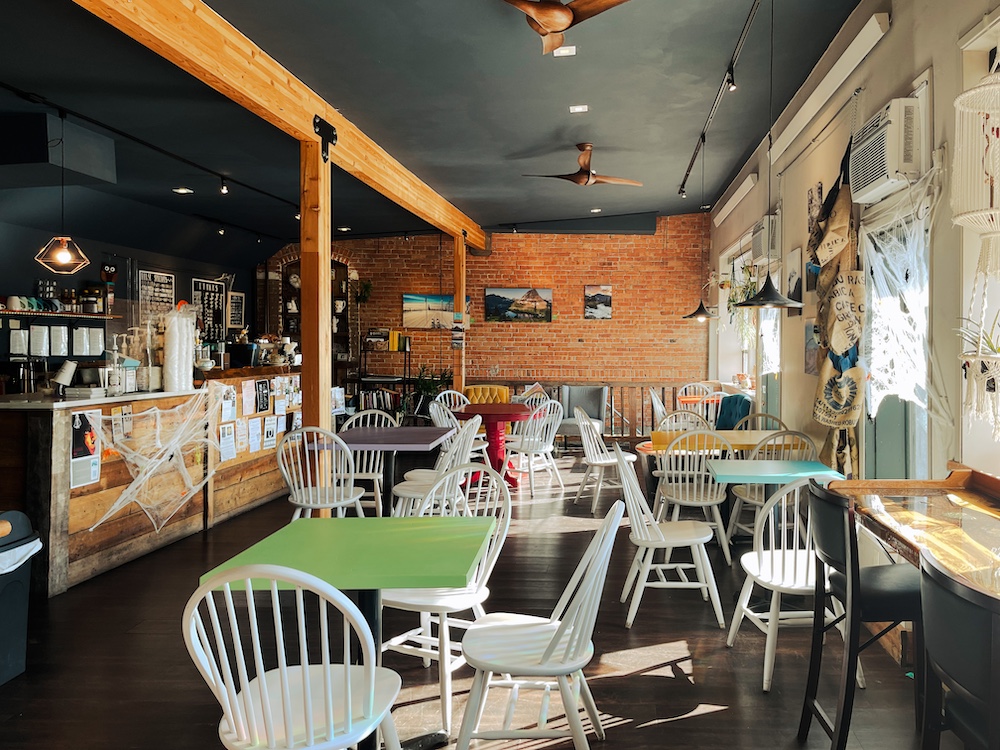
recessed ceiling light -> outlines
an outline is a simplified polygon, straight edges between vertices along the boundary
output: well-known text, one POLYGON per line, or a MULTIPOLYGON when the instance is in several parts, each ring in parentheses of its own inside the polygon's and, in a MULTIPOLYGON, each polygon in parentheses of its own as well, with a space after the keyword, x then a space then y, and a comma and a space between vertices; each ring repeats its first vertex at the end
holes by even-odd
POLYGON ((352 228, 348 226, 338 226, 336 231, 343 232, 349 232, 352 228))
POLYGON ((179 195, 185 195, 192 194, 196 191, 188 187, 180 186, 172 189, 172 192, 179 195))
POLYGON ((591 210, 590 208, 590 213, 592 213, 594 214, 602 212, 602 209, 600 208, 592 208, 591 210))
POLYGON ((225 227, 221 226, 220 226, 217 231, 220 236, 226 235, 225 234, 225 227))
POLYGON ((570 113, 584 113, 589 111, 589 105, 572 105, 568 108, 570 113))
POLYGON ((576 55, 576 47, 573 45, 567 45, 557 48, 553 53, 553 57, 567 57, 576 55))

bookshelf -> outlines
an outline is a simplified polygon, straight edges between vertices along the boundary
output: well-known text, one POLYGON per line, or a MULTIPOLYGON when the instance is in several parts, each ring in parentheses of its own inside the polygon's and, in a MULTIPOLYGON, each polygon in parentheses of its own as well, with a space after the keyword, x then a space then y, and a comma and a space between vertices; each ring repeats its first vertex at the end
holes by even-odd
POLYGON ((371 328, 362 341, 359 377, 359 409, 375 408, 392 413, 402 411, 403 401, 412 383, 411 360, 411 338, 397 329, 371 328), (400 374, 372 374, 368 368, 368 356, 372 351, 400 362, 394 367, 401 367, 400 374))

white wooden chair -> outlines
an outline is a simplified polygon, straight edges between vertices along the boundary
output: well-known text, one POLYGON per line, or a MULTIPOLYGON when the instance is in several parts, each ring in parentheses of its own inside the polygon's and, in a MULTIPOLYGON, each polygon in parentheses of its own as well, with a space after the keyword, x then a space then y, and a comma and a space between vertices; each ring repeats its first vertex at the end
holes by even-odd
POLYGON ((671 432, 675 431, 694 430, 709 430, 711 427, 705 418, 693 411, 681 409, 668 413, 657 425, 657 430, 671 432))
MULTIPOLYGON (((748 460, 816 460, 817 450, 811 439, 803 433, 795 431, 780 431, 772 434, 757 444, 749 453, 748 460)), ((730 542, 738 530, 752 535, 760 510, 767 500, 765 484, 737 484, 732 487, 734 499, 726 535, 730 542), (744 511, 752 511, 754 517, 748 522, 743 520, 744 511)))
MULTIPOLYGON (((376 516, 382 516, 381 487, 384 471, 384 452, 371 450, 352 450, 355 472, 355 482, 364 481, 372 483, 372 490, 364 489, 362 498, 370 497, 376 516)), ((358 412, 348 418, 343 424, 340 431, 358 427, 399 427, 399 422, 395 417, 381 410, 371 409, 358 412)), ((362 505, 368 504, 363 498, 362 505)))
POLYGON ((445 405, 449 410, 453 410, 461 406, 469 404, 470 400, 462 393, 458 391, 449 389, 441 392, 436 396, 434 400, 445 405))
POLYGON ((476 415, 465 422, 453 440, 451 446, 436 469, 436 475, 429 479, 407 479, 393 486, 393 494, 396 499, 393 511, 393 516, 405 516, 412 515, 415 509, 419 508, 427 494, 439 479, 453 468, 469 462, 470 460, 471 446, 482 419, 476 415))
MULTIPOLYGON (((534 496, 536 465, 546 470, 562 488, 564 484, 554 458, 554 441, 563 419, 563 407, 558 401, 548 400, 536 408, 529 419, 525 421, 525 427, 520 440, 513 445, 508 446, 508 458, 525 458, 529 480, 530 496, 534 496)), ((502 475, 506 473, 508 464, 505 460, 502 475)))
POLYGON ((465 664, 461 643, 451 639, 451 626, 468 628, 472 622, 454 618, 455 614, 471 610, 476 618, 484 616, 483 602, 489 597, 488 581, 505 540, 510 520, 510 495, 505 483, 497 472, 478 463, 467 463, 449 470, 431 489, 415 515, 435 515, 493 517, 496 522, 492 536, 468 586, 460 588, 420 589, 385 589, 381 594, 383 607, 420 613, 420 626, 387 640, 382 650, 422 657, 426 667, 432 660, 438 662, 442 724, 444 731, 450 733, 452 721, 452 673, 465 664), (434 623, 437 628, 437 637, 431 633, 434 623))
POLYGON ((733 449, 729 442, 715 432, 703 430, 688 431, 671 441, 664 452, 657 455, 658 467, 661 474, 657 499, 660 503, 655 512, 657 520, 664 518, 668 507, 672 506, 672 519, 677 521, 682 507, 700 508, 703 512, 707 522, 714 527, 718 541, 723 551, 727 564, 732 564, 728 542, 719 507, 725 499, 727 485, 715 481, 707 466, 707 460, 714 458, 726 458, 732 455, 733 449))
POLYGON ((581 701, 600 740, 605 734, 594 699, 582 671, 594 656, 592 638, 613 545, 624 511, 624 504, 618 500, 610 510, 587 549, 549 618, 509 613, 493 613, 479 619, 464 635, 463 648, 467 663, 476 670, 455 750, 468 750, 472 739, 503 739, 572 737, 575 750, 590 750, 579 712, 581 701), (537 728, 511 729, 513 711, 520 689, 543 689, 547 698, 542 700, 537 728), (478 726, 490 687, 503 687, 511 690, 502 730, 480 731, 478 726), (569 730, 547 729, 548 694, 556 683, 565 709, 569 730))
POLYGON ((256 748, 313 748, 333 750, 352 746, 380 729, 388 750, 401 750, 391 711, 402 685, 399 674, 377 665, 372 632, 357 607, 332 585, 304 572, 274 565, 247 565, 216 574, 199 587, 189 599, 183 615, 183 635, 190 656, 224 711, 218 734, 223 745, 231 750, 250 750, 256 748))
MULTIPOLYGON (((523 419, 522 421, 511 422, 509 431, 504 439, 508 450, 513 446, 518 445, 524 432, 527 422, 523 419)), ((533 410, 550 399, 546 393, 536 392, 525 398, 522 402, 533 410)))
POLYGON ((773 415, 763 412, 752 412, 738 421, 734 427, 735 430, 787 430, 788 428, 783 421, 773 415))
POLYGON ((679 398, 689 396, 696 396, 700 398, 711 393, 712 389, 708 385, 697 382, 692 382, 679 387, 676 391, 675 395, 677 408, 686 410, 697 411, 698 407, 698 401, 692 401, 689 403, 682 403, 679 398))
POLYGON ((726 644, 732 647, 743 620, 748 618, 765 636, 763 690, 768 693, 771 687, 778 631, 783 626, 812 626, 814 610, 798 608, 782 610, 782 595, 808 597, 814 593, 816 564, 812 543, 807 485, 808 477, 783 486, 764 504, 753 533, 753 550, 742 555, 739 562, 747 575, 737 602, 726 644), (767 612, 757 612, 749 605, 755 586, 770 592, 770 605, 767 612))
POLYGON ((676 588, 699 589, 704 599, 711 602, 721 629, 726 626, 712 567, 705 546, 713 537, 712 527, 703 522, 690 520, 657 522, 647 503, 628 455, 616 444, 614 448, 630 522, 630 540, 637 549, 619 600, 624 603, 632 595, 626 619, 626 629, 633 625, 645 588, 676 588), (685 546, 690 549, 692 563, 670 562, 672 549, 685 546), (664 562, 654 563, 654 556, 660 551, 664 552, 664 562), (668 580, 665 573, 673 570, 679 580, 668 580), (694 569, 696 580, 689 580, 686 571, 694 569), (655 580, 650 580, 650 573, 655 574, 655 580))
POLYGON ((709 393, 702 397, 696 407, 697 413, 703 416, 709 424, 711 429, 714 429, 722 402, 722 400, 728 395, 721 391, 709 393))
MULTIPOLYGON (((616 456, 605 444, 602 436, 594 426, 586 411, 577 406, 573 412, 579 424, 584 453, 584 462, 587 467, 574 500, 574 504, 579 501, 591 476, 596 479, 591 510, 591 514, 596 512, 602 486, 605 482, 605 470, 610 469, 616 475, 608 480, 606 487, 622 487, 619 466, 616 456)), ((637 455, 623 452, 624 460, 632 462, 636 461, 637 455)))
POLYGON ((655 426, 661 423, 668 413, 663 401, 657 392, 652 386, 648 388, 652 410, 652 419, 651 424, 655 426))
POLYGON ((339 517, 344 517, 346 508, 353 507, 360 518, 365 515, 360 501, 365 489, 355 485, 355 470, 352 451, 340 437, 330 431, 316 427, 304 427, 285 434, 277 447, 277 463, 290 492, 289 501, 295 506, 292 521, 302 517, 310 517, 315 510, 332 510, 339 517))

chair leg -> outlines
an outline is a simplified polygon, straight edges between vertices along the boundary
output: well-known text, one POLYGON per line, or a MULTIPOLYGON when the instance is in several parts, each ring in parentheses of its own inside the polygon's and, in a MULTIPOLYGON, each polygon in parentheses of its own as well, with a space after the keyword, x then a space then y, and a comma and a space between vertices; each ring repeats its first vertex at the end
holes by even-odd
POLYGON ((823 640, 826 617, 826 595, 825 591, 826 571, 825 566, 817 560, 815 573, 816 581, 814 592, 814 614, 811 632, 810 659, 802 711, 797 736, 798 743, 802 744, 806 742, 813 718, 817 713, 818 706, 817 701, 818 689, 823 653, 823 640))
POLYGON ((589 750, 589 746, 581 719, 577 697, 567 675, 558 675, 558 683, 567 719, 574 744, 575 750, 589 750))
POLYGON ((452 678, 450 630, 446 613, 439 613, 438 631, 438 664, 442 722, 442 727, 447 734, 451 733, 452 706, 452 678))
POLYGON ((753 579, 747 576, 744 581, 736 606, 730 628, 726 643, 727 647, 733 647, 737 633, 738 633, 745 615, 753 589, 754 583, 753 579))
POLYGON ((576 504, 582 496, 588 480, 594 467, 593 465, 588 464, 584 475, 579 486, 577 493, 574 499, 574 504, 576 504))
POLYGON ((376 517, 382 517, 382 501, 381 503, 382 493, 380 479, 376 478, 373 481, 373 493, 376 517))
POLYGON ((718 505, 712 505, 711 510, 714 521, 717 539, 722 549, 727 565, 732 565, 732 560, 728 542, 718 505))
POLYGON ((545 455, 549 465, 551 466, 551 471, 556 481, 562 489, 566 489, 553 454, 550 450, 545 455))
POLYGON ((471 742, 473 731, 478 724, 478 721, 481 717, 485 699, 484 685, 488 674, 481 670, 477 669, 474 676, 469 695, 467 706, 464 714, 456 744, 456 750, 468 750, 471 742))
POLYGON ((840 693, 832 740, 831 750, 842 750, 846 748, 853 710, 854 697, 857 688, 856 675, 859 650, 859 631, 860 621, 855 610, 852 615, 852 609, 857 610, 848 603, 846 607, 848 611, 845 646, 842 668, 840 693))
POLYGON ((781 597, 780 592, 772 590, 765 642, 763 685, 763 692, 769 692, 771 685, 774 666, 777 636, 780 624, 779 620, 781 611, 780 607, 781 597))
POLYGON ((655 549, 651 547, 647 547, 643 551, 642 559, 639 570, 626 619, 625 628, 631 627, 637 612, 647 581, 655 549))
POLYGON ((401 750, 401 745, 391 712, 389 710, 380 724, 378 730, 381 731, 382 736, 386 750, 401 750))
POLYGON ((530 497, 534 497, 535 492, 534 455, 530 454, 529 453, 528 460, 529 487, 530 497))
POLYGON ((926 672, 923 692, 924 698, 921 738, 921 750, 939 750, 940 744, 940 736, 943 725, 942 701, 943 695, 943 689, 938 675, 931 669, 927 667, 926 672))
POLYGON ((632 589, 639 567, 643 550, 641 547, 636 549, 631 566, 621 593, 620 602, 623 603, 627 600, 628 596, 632 589))
POLYGON ((914 685, 915 717, 918 730, 923 726, 926 707, 926 681, 925 674, 927 670, 926 655, 923 641, 922 622, 912 622, 914 639, 914 685))
POLYGON ((605 468, 602 466, 597 466, 596 485, 594 492, 591 508, 591 513, 595 514, 597 511, 601 488, 602 487, 605 468))
POLYGON ((742 498, 736 496, 731 511, 729 523, 726 532, 726 538, 730 543, 735 533, 742 510, 743 503, 742 498))
MULTIPOLYGON (((432 637, 431 614, 428 612, 420 612, 419 615, 420 619, 421 633, 423 637, 428 639, 432 637)), ((422 661, 424 668, 429 668, 432 660, 429 656, 422 657, 422 661)))
POLYGON ((606 736, 594 698, 582 670, 576 672, 576 679, 578 679, 581 698, 599 740, 605 740, 606 736))
POLYGON ((700 560, 701 564, 698 568, 699 576, 699 580, 706 585, 708 597, 712 604, 715 612, 720 629, 725 629, 725 621, 720 599, 712 567, 704 544, 697 544, 692 549, 692 555, 695 560, 700 560))

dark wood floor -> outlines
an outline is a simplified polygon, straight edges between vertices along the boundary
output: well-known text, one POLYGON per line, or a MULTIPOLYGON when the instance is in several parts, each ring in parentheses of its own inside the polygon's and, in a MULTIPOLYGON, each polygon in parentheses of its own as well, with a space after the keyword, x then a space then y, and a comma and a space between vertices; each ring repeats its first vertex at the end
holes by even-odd
MULTIPOLYGON (((212 530, 184 540, 71 589, 59 597, 31 602, 26 673, 0 687, 0 747, 4 750, 118 748, 216 748, 220 710, 187 655, 180 633, 180 615, 201 574, 289 521, 291 510, 285 501, 276 501, 212 530)), ((624 629, 626 606, 617 601, 633 552, 626 529, 621 530, 616 544, 595 637, 597 656, 586 671, 608 732, 603 748, 798 748, 795 737, 808 658, 806 630, 787 630, 780 635, 772 692, 761 692, 763 636, 748 622, 730 650, 708 604, 692 591, 648 591, 632 629, 624 629)), ((573 455, 559 459, 568 488, 554 493, 545 480, 533 500, 524 492, 514 494, 514 515, 509 536, 491 582, 487 611, 505 610, 547 615, 616 491, 604 492, 597 519, 589 514, 590 502, 571 503, 583 470, 573 455)), ((918 747, 912 718, 911 680, 877 647, 863 658, 869 688, 858 693, 850 746, 891 750, 918 747)), ((415 659, 389 654, 385 663, 403 674, 404 687, 394 714, 403 738, 437 726, 439 713, 435 669, 424 670, 415 659)), ((737 561, 728 569, 717 548, 710 548, 728 622, 743 575, 737 561)), ((834 635, 827 641, 829 673, 824 689, 832 710, 840 642, 834 635)), ((455 727, 461 718, 472 670, 456 674, 455 727)), ((815 725, 806 748, 829 747, 824 733, 815 725)), ((386 634, 409 623, 403 614, 386 615, 386 634)), ((532 746, 572 747, 568 741, 533 741, 532 746)), ((562 715, 554 697, 552 716, 562 715)), ((950 737, 941 747, 958 747, 950 737)))

